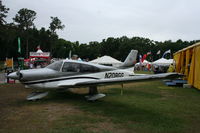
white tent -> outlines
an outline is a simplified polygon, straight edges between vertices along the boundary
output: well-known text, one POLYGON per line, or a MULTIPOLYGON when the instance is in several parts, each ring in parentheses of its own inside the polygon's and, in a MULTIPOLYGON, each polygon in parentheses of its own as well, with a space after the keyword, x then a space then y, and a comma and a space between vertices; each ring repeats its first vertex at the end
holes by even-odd
POLYGON ((38 49, 36 53, 40 53, 39 54, 44 52, 40 49, 38 49))
MULTIPOLYGON (((144 60, 141 64, 142 65, 144 66, 148 64, 152 64, 152 63, 146 60, 144 60)), ((139 62, 134 65, 137 65, 135 66, 140 65, 140 62, 139 62)))
POLYGON ((175 62, 174 59, 168 59, 168 62, 171 64, 175 62))
POLYGON ((101 64, 114 66, 118 66, 122 64, 122 62, 117 60, 118 59, 111 58, 113 57, 108 56, 104 55, 106 56, 103 56, 99 58, 95 59, 89 62, 92 62, 90 63, 101 64))
POLYGON ((157 60, 152 63, 152 65, 166 66, 168 66, 173 63, 173 59, 168 59, 170 60, 163 58, 161 58, 157 60))

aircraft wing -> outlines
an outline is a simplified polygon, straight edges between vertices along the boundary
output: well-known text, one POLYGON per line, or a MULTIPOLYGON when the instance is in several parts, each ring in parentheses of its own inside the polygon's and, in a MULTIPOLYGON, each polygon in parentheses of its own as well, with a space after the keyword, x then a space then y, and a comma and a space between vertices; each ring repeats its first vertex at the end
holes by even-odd
POLYGON ((120 83, 137 82, 141 82, 147 80, 154 80, 170 78, 176 78, 181 76, 183 76, 177 73, 164 73, 162 74, 154 74, 134 76, 121 78, 116 78, 100 79, 88 79, 80 80, 73 82, 73 84, 68 83, 70 82, 63 82, 58 85, 60 87, 76 87, 87 86, 91 86, 96 85, 94 86, 102 85, 115 84, 120 83))

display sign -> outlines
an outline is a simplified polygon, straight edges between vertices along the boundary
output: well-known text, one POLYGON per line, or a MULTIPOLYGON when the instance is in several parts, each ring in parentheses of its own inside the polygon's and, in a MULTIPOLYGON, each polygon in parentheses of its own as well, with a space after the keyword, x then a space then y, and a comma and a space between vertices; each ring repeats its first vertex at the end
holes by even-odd
POLYGON ((13 58, 8 59, 10 58, 6 58, 6 62, 5 63, 6 67, 10 67, 13 68, 13 58))
POLYGON ((49 57, 50 56, 50 52, 36 53, 38 52, 30 52, 30 57, 49 57))

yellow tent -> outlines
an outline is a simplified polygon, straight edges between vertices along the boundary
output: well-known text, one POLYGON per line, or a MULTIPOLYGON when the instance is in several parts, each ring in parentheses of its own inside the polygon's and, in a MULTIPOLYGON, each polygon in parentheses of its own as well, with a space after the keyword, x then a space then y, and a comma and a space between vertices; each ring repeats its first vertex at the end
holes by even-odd
POLYGON ((185 48, 179 51, 174 54, 174 58, 176 65, 176 72, 178 72, 186 75, 186 79, 188 80, 188 83, 199 89, 200 89, 200 42, 185 48))

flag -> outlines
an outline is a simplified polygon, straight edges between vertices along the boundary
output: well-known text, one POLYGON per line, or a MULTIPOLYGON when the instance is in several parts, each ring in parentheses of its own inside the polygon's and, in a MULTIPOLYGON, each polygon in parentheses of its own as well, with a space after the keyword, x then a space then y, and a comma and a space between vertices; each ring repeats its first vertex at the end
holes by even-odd
POLYGON ((18 37, 18 51, 21 55, 21 44, 20 37, 18 37))
POLYGON ((158 50, 157 54, 158 56, 161 52, 162 51, 158 50))
POLYGON ((142 62, 145 60, 148 55, 146 54, 144 54, 142 58, 142 62))
POLYGON ((147 55, 150 55, 151 53, 152 52, 147 52, 147 55))
POLYGON ((166 51, 165 51, 162 57, 163 59, 165 55, 169 53, 170 55, 171 51, 170 49, 166 51))

